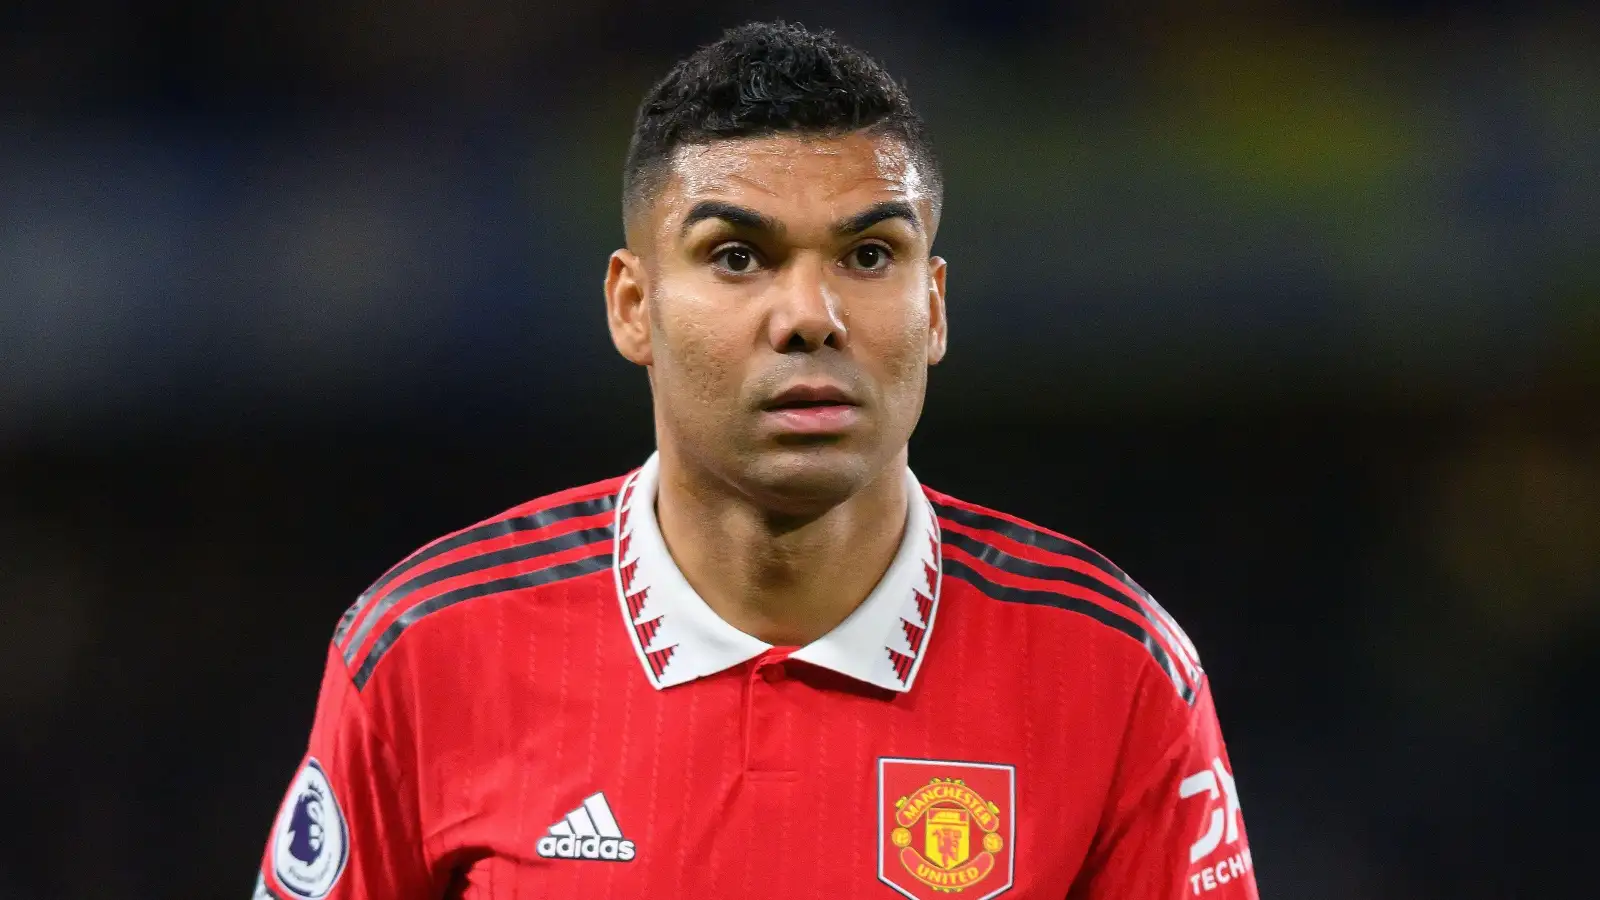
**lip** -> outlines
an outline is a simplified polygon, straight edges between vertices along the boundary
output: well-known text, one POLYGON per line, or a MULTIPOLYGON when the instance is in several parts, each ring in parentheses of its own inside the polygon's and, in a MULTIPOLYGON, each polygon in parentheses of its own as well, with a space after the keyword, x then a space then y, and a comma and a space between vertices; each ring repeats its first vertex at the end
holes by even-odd
POLYGON ((817 406, 782 408, 765 411, 762 417, 777 433, 795 436, 816 436, 837 435, 845 433, 858 423, 861 417, 860 410, 855 406, 840 404, 817 406))
POLYGON ((780 433, 797 436, 821 436, 842 434, 857 424, 862 416, 856 400, 841 387, 830 383, 802 383, 791 386, 776 396, 763 407, 763 417, 772 428, 780 433))
POLYGON ((842 388, 831 383, 818 382, 796 384, 786 389, 767 403, 763 408, 768 411, 790 411, 795 403, 815 407, 830 405, 853 407, 858 406, 854 398, 842 388))

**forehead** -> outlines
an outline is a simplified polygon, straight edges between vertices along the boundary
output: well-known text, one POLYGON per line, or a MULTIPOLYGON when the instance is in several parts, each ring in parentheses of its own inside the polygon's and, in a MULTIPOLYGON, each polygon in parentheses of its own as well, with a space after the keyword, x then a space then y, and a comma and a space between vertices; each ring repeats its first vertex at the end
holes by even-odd
POLYGON ((897 138, 856 132, 838 136, 785 135, 717 141, 679 147, 672 156, 670 174, 658 199, 657 222, 668 227, 699 201, 713 199, 736 202, 769 214, 783 221, 821 217, 831 221, 883 200, 902 200, 913 204, 926 221, 930 213, 927 180, 908 148, 897 138))

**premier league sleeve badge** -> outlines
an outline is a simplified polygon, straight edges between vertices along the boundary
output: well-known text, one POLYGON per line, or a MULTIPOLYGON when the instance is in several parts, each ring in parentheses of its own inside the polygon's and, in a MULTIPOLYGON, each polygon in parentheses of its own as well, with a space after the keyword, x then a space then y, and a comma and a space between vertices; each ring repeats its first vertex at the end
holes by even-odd
POLYGON ((306 900, 321 900, 329 895, 344 870, 348 855, 348 832, 344 817, 325 772, 316 758, 309 758, 293 782, 274 826, 271 853, 273 870, 279 883, 296 897, 306 900))

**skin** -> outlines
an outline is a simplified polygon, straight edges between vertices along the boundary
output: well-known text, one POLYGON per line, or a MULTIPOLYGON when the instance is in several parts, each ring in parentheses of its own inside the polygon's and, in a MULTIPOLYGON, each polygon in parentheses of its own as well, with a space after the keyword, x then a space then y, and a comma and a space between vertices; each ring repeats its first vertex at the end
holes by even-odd
POLYGON ((946 352, 945 261, 930 254, 938 213, 924 175, 898 139, 857 132, 835 137, 789 135, 721 141, 679 148, 661 190, 627 221, 627 247, 611 254, 605 284, 609 328, 619 353, 648 370, 662 474, 656 506, 664 538, 691 587, 729 624, 776 646, 801 646, 827 633, 859 606, 889 567, 903 534, 907 505, 902 479, 909 439, 922 410, 929 368, 946 352), (858 405, 854 422, 838 435, 797 435, 766 409, 778 394, 800 383, 841 386, 858 405))

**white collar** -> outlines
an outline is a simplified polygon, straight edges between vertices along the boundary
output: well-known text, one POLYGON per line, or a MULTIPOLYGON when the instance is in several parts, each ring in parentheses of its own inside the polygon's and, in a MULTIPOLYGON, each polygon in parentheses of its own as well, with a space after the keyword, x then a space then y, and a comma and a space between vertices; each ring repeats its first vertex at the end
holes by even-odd
MULTIPOLYGON (((622 484, 616 506, 613 568, 619 602, 633 643, 650 682, 660 690, 719 672, 761 655, 773 646, 740 631, 722 620, 688 584, 665 546, 654 509, 659 473, 658 452, 622 484)), ((863 603, 833 630, 789 656, 898 693, 910 690, 931 637, 940 594, 940 536, 937 521, 918 481, 908 467, 904 479, 909 502, 907 525, 901 545, 887 572, 863 603)))

